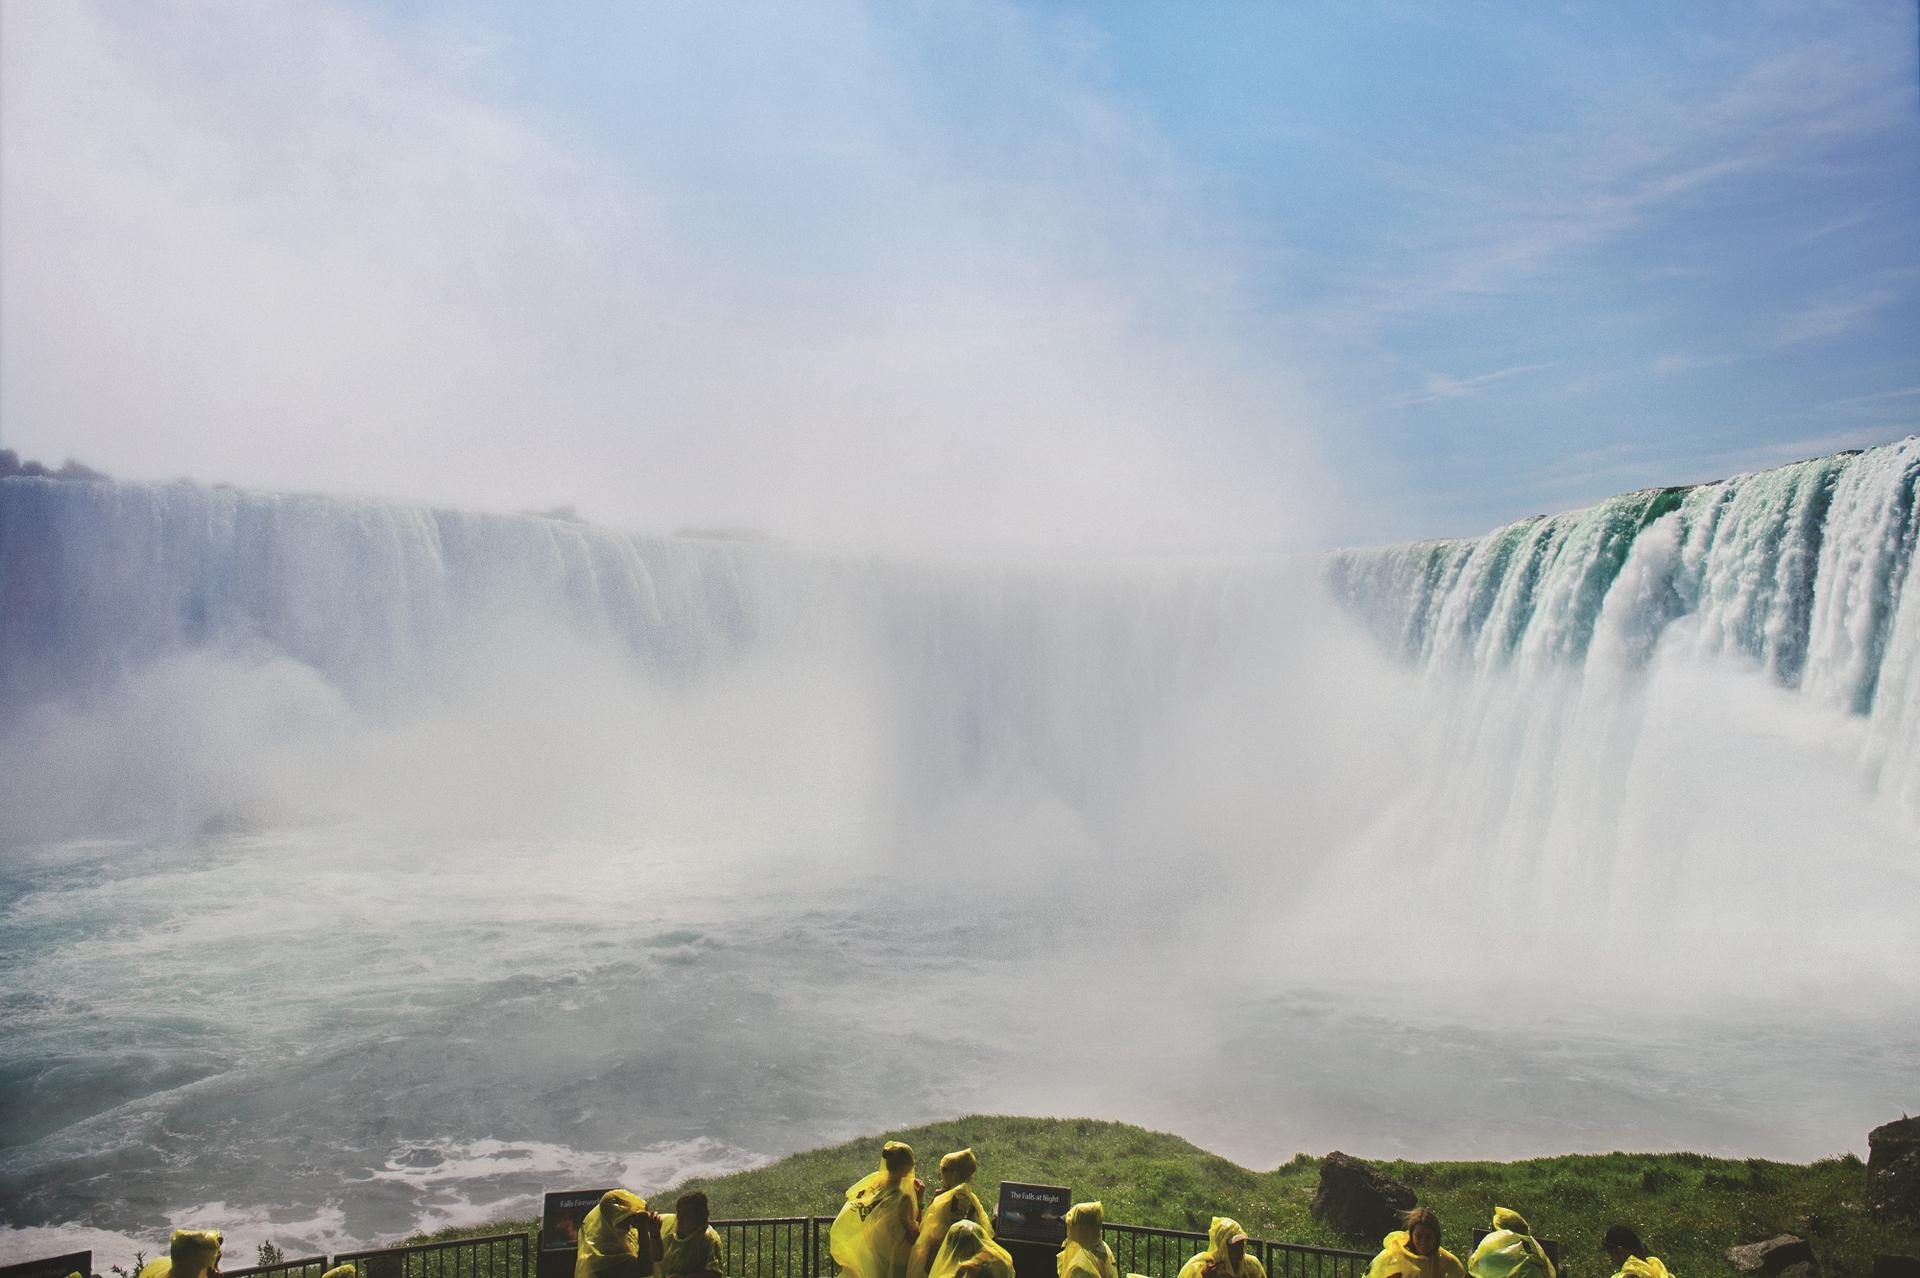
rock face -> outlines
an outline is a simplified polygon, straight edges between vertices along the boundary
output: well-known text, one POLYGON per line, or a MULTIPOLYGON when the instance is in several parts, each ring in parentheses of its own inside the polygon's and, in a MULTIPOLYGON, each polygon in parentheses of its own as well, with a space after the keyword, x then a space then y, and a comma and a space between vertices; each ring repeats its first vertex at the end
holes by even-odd
POLYGON ((1903 1118, 1874 1129, 1869 1135, 1869 1157, 1867 1167, 1867 1201, 1869 1209, 1876 1217, 1920 1225, 1920 1118, 1903 1118))
POLYGON ((1782 1275, 1798 1278, 1818 1272, 1810 1243, 1799 1235, 1783 1234, 1767 1240, 1729 1248, 1726 1254, 1728 1261, 1743 1274, 1782 1275))
POLYGON ((1323 1159, 1318 1187, 1309 1209, 1313 1218, 1326 1223, 1350 1238, 1372 1243, 1400 1226, 1400 1216, 1416 1204, 1415 1192, 1363 1162, 1336 1150, 1323 1159))

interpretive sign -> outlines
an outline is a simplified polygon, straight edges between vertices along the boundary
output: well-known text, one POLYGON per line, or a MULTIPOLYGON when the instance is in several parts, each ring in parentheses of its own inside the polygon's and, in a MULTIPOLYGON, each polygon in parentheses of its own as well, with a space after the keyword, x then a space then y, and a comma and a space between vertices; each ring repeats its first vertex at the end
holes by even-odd
POLYGON ((33 1260, 0 1266, 0 1278, 65 1278, 76 1273, 85 1278, 92 1278, 91 1251, 81 1251, 44 1259, 33 1260))
POLYGON ((572 1278, 580 1229, 585 1217, 609 1190, 598 1189, 549 1192, 545 1194, 536 1266, 537 1278, 572 1278))
POLYGON ((1070 1188, 1005 1181, 1001 1181, 996 1226, 996 1236, 1034 1242, 1059 1243, 1065 1239, 1065 1215, 1071 1205, 1070 1188))

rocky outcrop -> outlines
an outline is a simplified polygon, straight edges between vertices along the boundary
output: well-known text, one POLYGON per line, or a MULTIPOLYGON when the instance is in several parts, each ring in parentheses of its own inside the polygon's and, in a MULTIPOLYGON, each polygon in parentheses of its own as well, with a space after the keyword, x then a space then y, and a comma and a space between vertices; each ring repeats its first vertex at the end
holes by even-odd
POLYGON ((1920 1226, 1920 1118, 1904 1117, 1874 1129, 1869 1134, 1869 1157, 1867 1165, 1867 1205, 1875 1217, 1920 1226))
POLYGON ((1807 1239, 1795 1234, 1782 1234, 1763 1241, 1732 1247, 1726 1253, 1728 1261, 1741 1273, 1774 1276, 1781 1278, 1805 1278, 1818 1272, 1812 1248, 1807 1239))
POLYGON ((1372 1243, 1400 1226, 1400 1216, 1416 1204, 1415 1191, 1358 1159, 1335 1150, 1322 1161, 1319 1183, 1310 1207, 1312 1218, 1326 1223, 1347 1237, 1372 1243))

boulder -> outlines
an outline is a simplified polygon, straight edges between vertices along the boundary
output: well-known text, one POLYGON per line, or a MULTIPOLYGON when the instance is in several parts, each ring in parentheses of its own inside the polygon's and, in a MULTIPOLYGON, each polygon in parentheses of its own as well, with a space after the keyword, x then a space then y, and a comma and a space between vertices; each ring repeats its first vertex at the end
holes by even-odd
POLYGON ((1920 1118, 1903 1118, 1874 1129, 1869 1134, 1869 1157, 1867 1165, 1867 1204, 1871 1213, 1879 1218, 1904 1223, 1920 1225, 1920 1118))
POLYGON ((1891 1255, 1878 1255, 1873 1261, 1870 1278, 1920 1278, 1920 1258, 1891 1255))
POLYGON ((1322 1161, 1318 1186, 1309 1210, 1313 1218, 1328 1224, 1348 1238, 1375 1243, 1387 1233, 1400 1227, 1400 1216, 1416 1204, 1414 1191, 1358 1159, 1335 1150, 1322 1161))
POLYGON ((1792 1234, 1782 1234, 1763 1241, 1732 1247, 1726 1253, 1728 1261, 1743 1274, 1787 1275, 1790 1269, 1795 1271, 1791 1278, 1797 1278, 1818 1272, 1810 1243, 1805 1238, 1792 1234))

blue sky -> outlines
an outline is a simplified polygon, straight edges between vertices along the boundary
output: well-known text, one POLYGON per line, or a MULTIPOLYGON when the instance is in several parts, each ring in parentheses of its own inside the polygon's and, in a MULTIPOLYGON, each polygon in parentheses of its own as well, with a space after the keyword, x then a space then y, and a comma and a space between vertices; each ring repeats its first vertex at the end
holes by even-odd
POLYGON ((59 1, 5 9, 0 414, 10 445, 139 477, 179 475, 513 507, 574 500, 595 516, 646 527, 724 521, 825 540, 1167 546, 1380 540, 1468 532, 1639 486, 1707 478, 1911 433, 1920 419, 1920 114, 1913 5, 950 4, 96 7, 59 1))

